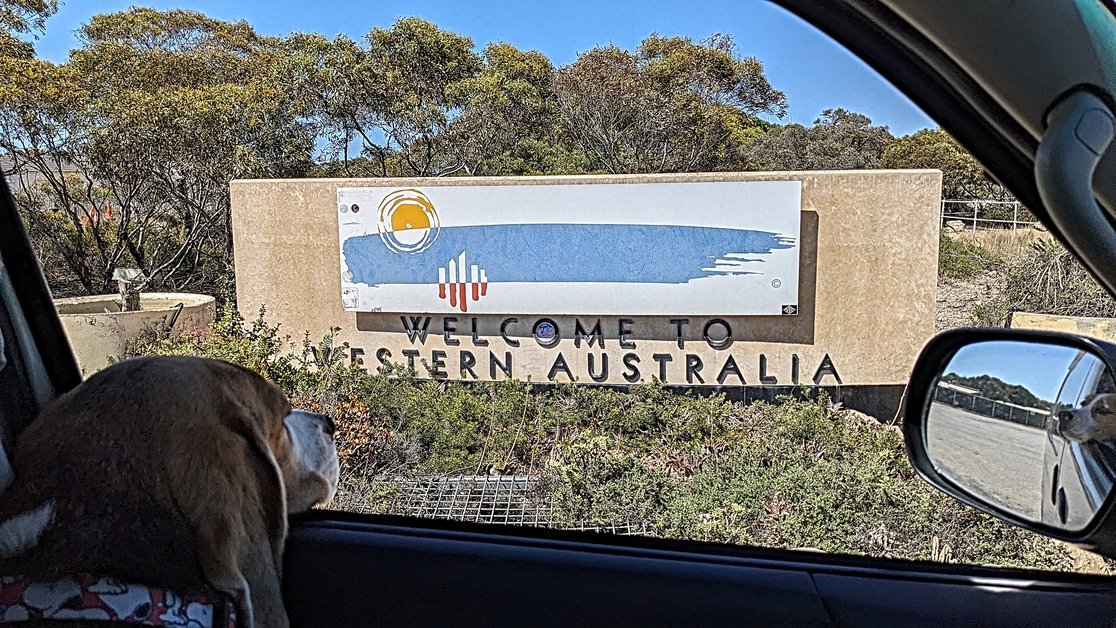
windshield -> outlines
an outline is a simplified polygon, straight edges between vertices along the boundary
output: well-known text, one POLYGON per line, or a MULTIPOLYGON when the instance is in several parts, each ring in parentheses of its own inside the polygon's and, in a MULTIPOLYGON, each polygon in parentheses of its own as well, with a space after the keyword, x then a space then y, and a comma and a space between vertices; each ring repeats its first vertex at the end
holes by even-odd
MULTIPOLYGON (((0 22, 0 161, 80 366, 87 375, 140 355, 199 355, 243 364, 279 384, 295 406, 333 418, 343 475, 332 509, 902 558, 1072 570, 1080 562, 1069 548, 991 520, 927 487, 908 464, 895 420, 917 352, 936 331, 975 324, 1025 326, 1023 314, 1111 318, 1116 306, 1013 193, 985 174, 984 165, 897 90, 830 39, 769 3, 415 3, 183 2, 150 5, 18 2, 17 20, 0 22)), ((950 402, 988 398, 969 377, 951 381, 950 402)), ((1048 409, 1054 390, 1036 400, 1014 400, 1032 418, 1048 409)), ((1058 397, 1078 395, 1076 379, 1058 397)))

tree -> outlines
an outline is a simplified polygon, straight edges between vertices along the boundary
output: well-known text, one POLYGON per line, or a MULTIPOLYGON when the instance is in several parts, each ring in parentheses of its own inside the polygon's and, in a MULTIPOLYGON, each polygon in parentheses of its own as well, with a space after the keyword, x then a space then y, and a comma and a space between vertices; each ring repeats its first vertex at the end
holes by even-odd
POLYGON ((1014 200, 1006 189, 988 178, 979 162, 942 129, 923 129, 898 139, 886 149, 880 163, 881 167, 902 169, 925 168, 934 168, 943 171, 943 199, 956 200, 996 200, 1001 201, 1014 200))
POLYGON ((21 207, 33 236, 53 251, 59 266, 46 268, 52 285, 78 284, 86 294, 110 290, 113 270, 124 265, 141 268, 154 285, 176 289, 189 286, 212 290, 230 279, 232 255, 228 182, 233 178, 299 175, 308 168, 313 142, 298 100, 290 97, 276 76, 281 41, 257 35, 246 22, 226 23, 194 12, 136 9, 96 16, 78 32, 81 45, 64 65, 35 60, 6 59, 0 66, 7 89, 0 87, 0 147, 15 164, 16 174, 33 172, 41 177, 21 196, 21 207))
POLYGON ((461 113, 451 122, 449 137, 450 150, 456 155, 465 173, 470 175, 491 174, 494 165, 498 173, 507 172, 514 152, 521 156, 539 147, 537 143, 557 144, 557 103, 554 93, 554 67, 546 57, 537 51, 521 51, 508 43, 489 43, 483 54, 483 67, 476 76, 460 80, 448 87, 452 101, 462 103, 461 113))
POLYGON ((894 140, 887 127, 874 125, 868 116, 838 108, 825 110, 810 128, 794 124, 772 127, 743 151, 744 169, 765 170, 840 170, 877 168, 886 148, 894 140))
POLYGON ((728 35, 717 35, 696 44, 691 38, 652 35, 634 53, 612 46, 594 48, 558 72, 556 90, 562 125, 572 147, 588 156, 592 168, 616 173, 712 170, 725 142, 732 136, 734 126, 756 122, 761 114, 781 116, 786 112, 786 97, 769 84, 757 59, 737 57, 735 44, 728 35))
POLYGON ((366 48, 342 36, 331 42, 315 36, 302 36, 295 44, 312 76, 305 87, 315 92, 321 128, 330 141, 328 159, 342 159, 342 167, 351 175, 398 176, 442 176, 462 172, 464 165, 452 148, 446 131, 464 103, 465 92, 451 86, 476 76, 482 65, 470 39, 439 28, 428 21, 412 17, 398 20, 391 29, 373 28, 365 37, 366 48), (351 162, 350 147, 355 143, 362 161, 351 162), (354 171, 355 165, 373 165, 374 171, 354 171))
POLYGON ((0 56, 28 59, 34 57, 34 47, 23 39, 19 36, 36 35, 42 32, 47 19, 58 11, 58 0, 0 0, 0 56))

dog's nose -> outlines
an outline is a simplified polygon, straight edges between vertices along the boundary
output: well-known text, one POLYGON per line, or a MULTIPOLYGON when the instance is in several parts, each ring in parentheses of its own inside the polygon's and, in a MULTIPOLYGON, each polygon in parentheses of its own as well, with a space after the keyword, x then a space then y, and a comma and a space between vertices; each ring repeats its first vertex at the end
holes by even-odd
POLYGON ((1058 416, 1059 421, 1068 421, 1072 419, 1073 415, 1071 411, 1066 410, 1062 410, 1057 413, 1057 418, 1058 416))

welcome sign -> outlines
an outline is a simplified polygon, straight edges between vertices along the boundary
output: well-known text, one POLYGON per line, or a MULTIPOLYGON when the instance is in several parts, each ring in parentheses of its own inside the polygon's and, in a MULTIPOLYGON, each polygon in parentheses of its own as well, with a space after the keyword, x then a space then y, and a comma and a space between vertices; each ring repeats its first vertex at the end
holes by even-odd
POLYGON ((537 185, 391 187, 347 187, 337 189, 342 307, 345 311, 447 314, 754 315, 796 315, 798 308, 801 181, 711 181, 684 183, 543 184, 537 185))

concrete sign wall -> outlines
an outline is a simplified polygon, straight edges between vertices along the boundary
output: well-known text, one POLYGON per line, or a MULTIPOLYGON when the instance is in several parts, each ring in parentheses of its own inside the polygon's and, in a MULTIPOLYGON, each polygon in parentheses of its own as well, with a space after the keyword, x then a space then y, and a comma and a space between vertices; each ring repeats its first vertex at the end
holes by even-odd
MULTIPOLYGON (((916 354, 934 332, 941 174, 937 171, 822 172, 491 178, 235 181, 231 184, 238 306, 249 319, 265 304, 268 318, 296 339, 308 330, 315 339, 338 327, 338 342, 349 342, 349 357, 372 369, 382 362, 409 364, 436 377, 628 384, 657 378, 671 384, 703 386, 904 385, 916 354), (669 285, 678 296, 651 299, 611 298, 604 292, 579 300, 570 292, 548 294, 544 280, 529 298, 497 294, 530 281, 501 286, 504 262, 518 258, 479 239, 485 258, 447 235, 448 226, 479 224, 485 211, 469 199, 494 199, 511 204, 514 198, 530 199, 517 219, 510 208, 485 224, 625 225, 625 229, 660 224, 694 228, 750 229, 775 233, 794 248, 771 249, 760 268, 767 287, 702 294, 702 281, 754 279, 757 275, 700 276, 669 285), (421 223, 422 199, 407 190, 418 191, 435 209, 442 233, 431 241, 426 233, 397 233, 393 253, 380 236, 380 206, 402 196, 412 227, 421 223), (388 264, 432 253, 430 264, 405 282, 403 261, 391 270, 393 281, 379 280, 375 264, 346 259, 346 245, 388 264), (449 284, 461 282, 460 269, 467 269, 466 310, 448 300, 449 284), (579 209, 554 201, 555 189, 572 198, 601 204, 579 209), (708 203, 684 208, 677 199, 698 188, 708 203), (473 265, 482 284, 487 270, 487 294, 472 299, 473 265), (354 204, 371 218, 346 227, 354 204), (626 217, 598 223, 585 217, 612 211, 626 217), (555 222, 540 222, 532 207, 550 208, 555 222), (797 288, 790 296, 769 286, 774 278, 797 288), (356 300, 343 303, 343 289, 356 287, 356 300), (794 250, 798 263, 773 260, 794 250), (770 306, 796 304, 795 316, 770 306), (787 206, 797 206, 797 234, 787 206), (456 245, 444 251, 436 248, 443 239, 456 245), (450 260, 459 280, 450 282, 450 260), (652 207, 656 213, 640 214, 639 207, 652 207), (770 217, 756 209, 770 206, 770 217)), ((739 259, 731 245, 717 247, 711 269, 739 259)), ((671 245, 645 252, 646 259, 677 259, 671 245)), ((605 285, 626 283, 609 274, 605 285)))
POLYGON ((793 315, 797 313, 801 183, 796 181, 724 182, 431 186, 401 187, 370 186, 337 189, 342 305, 346 311, 449 314, 506 314, 529 313, 608 315, 793 315))

